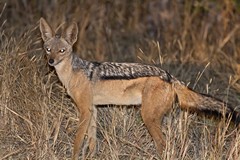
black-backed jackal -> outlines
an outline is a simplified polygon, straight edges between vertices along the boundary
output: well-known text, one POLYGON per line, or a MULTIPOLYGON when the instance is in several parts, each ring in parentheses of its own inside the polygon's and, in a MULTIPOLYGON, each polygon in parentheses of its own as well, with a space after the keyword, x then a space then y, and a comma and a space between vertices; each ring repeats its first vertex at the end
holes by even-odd
POLYGON ((164 147, 165 143, 160 126, 159 126, 164 114, 171 110, 173 104, 177 101, 182 109, 195 110, 213 111, 218 113, 232 115, 239 123, 239 112, 234 111, 234 109, 228 106, 221 101, 209 96, 194 92, 174 77, 167 72, 158 67, 150 65, 146 65, 137 63, 123 63, 105 62, 101 63, 95 62, 91 62, 81 59, 72 52, 72 47, 77 40, 78 30, 77 24, 73 23, 62 32, 54 31, 42 17, 40 20, 40 29, 42 38, 44 42, 44 50, 46 51, 49 65, 55 67, 57 75, 69 94, 76 104, 79 112, 79 127, 76 134, 76 138, 74 142, 73 159, 78 159, 80 148, 86 135, 89 153, 93 154, 95 150, 96 140, 96 118, 97 114, 96 105, 106 105, 110 104, 119 105, 137 105, 141 104, 141 116, 147 128, 155 143, 158 152, 161 153, 164 147))

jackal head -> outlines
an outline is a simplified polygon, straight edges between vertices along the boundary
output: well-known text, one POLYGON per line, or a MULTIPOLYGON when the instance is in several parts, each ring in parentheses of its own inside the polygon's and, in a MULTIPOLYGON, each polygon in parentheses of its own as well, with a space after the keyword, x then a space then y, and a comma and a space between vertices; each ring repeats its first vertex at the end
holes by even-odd
POLYGON ((49 65, 54 66, 55 66, 62 62, 64 59, 69 58, 72 52, 72 48, 73 44, 77 41, 78 28, 76 23, 73 23, 60 33, 58 30, 60 30, 59 29, 54 32, 44 18, 41 18, 40 21, 40 26, 41 36, 44 42, 44 48, 47 54, 48 60, 49 65))

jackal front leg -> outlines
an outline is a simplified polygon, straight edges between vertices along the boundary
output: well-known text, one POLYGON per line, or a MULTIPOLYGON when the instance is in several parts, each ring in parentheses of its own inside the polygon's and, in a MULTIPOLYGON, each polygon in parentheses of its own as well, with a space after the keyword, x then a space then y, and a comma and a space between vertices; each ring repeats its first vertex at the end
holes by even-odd
POLYGON ((85 138, 87 132, 91 119, 91 114, 92 114, 90 110, 88 109, 84 110, 83 109, 80 113, 79 118, 79 122, 80 124, 76 134, 76 137, 74 143, 74 148, 73 155, 72 159, 74 160, 78 160, 80 149, 81 145, 82 146, 84 138, 85 138))
POLYGON ((91 157, 95 155, 96 151, 96 142, 97 126, 97 110, 96 106, 93 106, 92 109, 92 114, 88 129, 87 134, 87 139, 82 150, 82 153, 83 157, 87 157, 86 158, 90 156, 91 157))

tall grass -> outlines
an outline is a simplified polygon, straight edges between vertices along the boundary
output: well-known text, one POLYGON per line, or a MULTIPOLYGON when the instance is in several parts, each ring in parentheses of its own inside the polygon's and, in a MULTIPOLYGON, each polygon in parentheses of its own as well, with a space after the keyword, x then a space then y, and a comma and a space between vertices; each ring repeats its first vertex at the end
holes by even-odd
MULTIPOLYGON (((87 60, 129 62, 139 62, 159 65, 199 92, 207 93, 227 101, 235 106, 239 104, 240 78, 239 62, 240 58, 240 22, 240 13, 239 2, 231 0, 211 1, 206 0, 198 1, 160 1, 156 0, 148 1, 109 1, 105 0, 71 1, 57 0, 53 1, 1 0, 0 5, 0 159, 70 159, 74 137, 78 123, 78 114, 75 109, 75 105, 66 93, 58 79, 53 68, 47 65, 42 47, 42 43, 38 27, 38 20, 43 16, 55 27, 64 22, 76 21, 80 29, 77 43, 74 49, 83 58, 87 60)), ((185 159, 226 159, 233 160, 240 159, 240 130, 227 120, 201 114, 193 114, 179 109, 175 103, 172 112, 165 116, 163 129, 166 137, 166 148, 163 154, 158 156, 153 142, 140 117, 140 107, 116 106, 106 106, 98 108, 98 151, 94 159, 185 159)))

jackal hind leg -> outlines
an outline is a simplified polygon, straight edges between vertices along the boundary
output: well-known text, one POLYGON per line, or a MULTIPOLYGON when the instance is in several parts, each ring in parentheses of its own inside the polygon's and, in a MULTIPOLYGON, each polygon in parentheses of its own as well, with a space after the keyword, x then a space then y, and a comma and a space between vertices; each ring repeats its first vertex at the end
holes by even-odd
POLYGON ((142 99, 143 99, 142 103, 141 114, 143 120, 148 130, 154 141, 157 150, 160 156, 165 148, 166 144, 165 143, 163 132, 162 134, 161 124, 164 114, 168 112, 172 107, 172 105, 174 101, 174 90, 173 92, 172 87, 169 83, 161 81, 149 81, 151 82, 147 83, 145 89, 144 87, 143 95, 142 99))
POLYGON ((96 137, 97 131, 97 110, 96 106, 93 106, 92 109, 92 114, 90 122, 87 133, 87 137, 86 142, 83 147, 82 152, 83 157, 89 158, 88 157, 92 158, 95 155, 96 151, 96 147, 97 141, 96 137))

